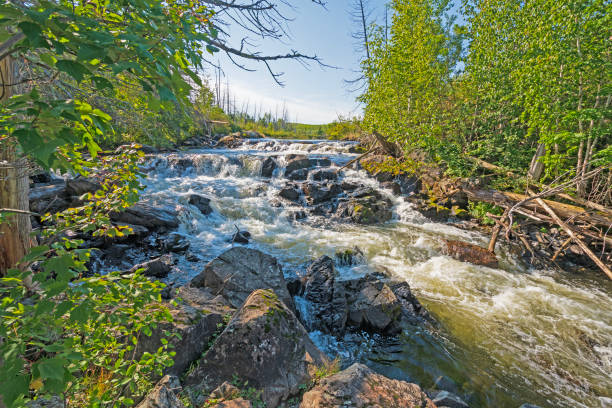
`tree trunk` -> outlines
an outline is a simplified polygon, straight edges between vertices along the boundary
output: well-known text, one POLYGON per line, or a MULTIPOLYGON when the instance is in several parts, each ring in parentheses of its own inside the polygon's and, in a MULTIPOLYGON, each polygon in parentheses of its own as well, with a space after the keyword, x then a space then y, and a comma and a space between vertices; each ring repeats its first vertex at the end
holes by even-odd
POLYGON ((544 165, 539 159, 545 155, 545 145, 542 143, 540 143, 537 148, 536 152, 532 158, 530 166, 528 173, 529 178, 537 182, 541 177, 544 169, 544 165))
MULTIPOLYGON (((27 162, 26 158, 18 158, 15 147, 15 142, 10 139, 0 139, 0 209, 13 209, 27 212, 29 208, 29 183, 27 162)), ((25 214, 3 213, 3 218, 0 224, 0 276, 4 275, 7 269, 14 267, 31 247, 31 225, 29 215, 25 214)), ((0 70, 2 82, 1 93, 3 102, 12 95, 12 83, 17 82, 13 70, 13 63, 9 56, 0 61, 0 70)))

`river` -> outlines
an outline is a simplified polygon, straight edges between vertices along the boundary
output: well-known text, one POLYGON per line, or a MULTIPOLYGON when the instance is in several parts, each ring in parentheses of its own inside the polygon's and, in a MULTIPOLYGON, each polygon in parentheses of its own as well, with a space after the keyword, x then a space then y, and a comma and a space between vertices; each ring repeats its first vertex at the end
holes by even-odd
MULTIPOLYGON (((349 153, 352 142, 265 140, 248 140, 237 149, 204 149, 157 155, 147 163, 146 189, 143 194, 146 199, 179 208, 181 224, 178 232, 190 238, 191 250, 203 261, 191 263, 182 258, 168 280, 184 283, 200 271, 206 262, 233 245, 228 239, 238 227, 253 234, 250 246, 279 258, 287 275, 303 273, 306 264, 314 258, 357 246, 365 255, 365 264, 339 268, 341 276, 352 277, 383 268, 398 278, 406 280, 419 300, 440 324, 437 329, 414 328, 391 340, 374 336, 354 336, 338 339, 315 332, 310 334, 317 345, 332 356, 339 354, 345 364, 359 359, 387 376, 418 383, 427 390, 438 376, 447 375, 458 384, 460 394, 473 407, 516 407, 526 402, 545 407, 612 407, 612 284, 597 274, 575 275, 559 271, 529 269, 503 245, 499 246, 500 269, 493 269, 460 262, 442 254, 442 238, 458 239, 485 246, 489 237, 446 224, 429 221, 412 208, 411 204, 386 189, 381 191, 393 201, 393 219, 381 225, 367 226, 337 222, 325 217, 311 215, 296 222, 290 215, 302 206, 285 202, 279 207, 278 192, 287 183, 282 165, 287 154, 304 154, 314 158, 330 158, 334 166, 342 166, 357 155, 349 153), (191 192, 211 197, 214 212, 206 217, 186 202, 191 192), (281 164, 270 179, 260 177, 262 161, 273 154, 281 164)), ((363 171, 345 169, 340 177, 381 189, 380 184, 363 171)))

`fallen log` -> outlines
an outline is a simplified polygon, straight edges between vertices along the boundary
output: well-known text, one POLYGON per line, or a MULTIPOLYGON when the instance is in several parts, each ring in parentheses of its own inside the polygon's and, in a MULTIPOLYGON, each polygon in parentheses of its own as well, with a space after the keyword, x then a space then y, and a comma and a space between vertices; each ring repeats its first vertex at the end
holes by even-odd
MULTIPOLYGON (((495 190, 489 190, 470 188, 469 186, 465 186, 461 189, 467 194, 469 199, 473 201, 483 201, 503 207, 513 207, 516 203, 527 200, 522 207, 535 211, 544 208, 537 199, 531 199, 531 197, 521 194, 509 192, 503 192, 495 190)), ((544 202, 551 208, 561 217, 566 218, 572 218, 585 221, 595 225, 609 227, 612 223, 612 217, 608 217, 601 213, 593 214, 581 207, 550 200, 539 199, 544 202)))
MULTIPOLYGON (((546 201, 538 197, 534 199, 550 216, 554 220, 557 225, 563 229, 566 233, 604 273, 612 280, 612 270, 608 266, 604 264, 602 260, 597 257, 591 250, 574 232, 568 225, 564 223, 546 201)), ((531 195, 536 195, 530 191, 529 191, 531 195)))

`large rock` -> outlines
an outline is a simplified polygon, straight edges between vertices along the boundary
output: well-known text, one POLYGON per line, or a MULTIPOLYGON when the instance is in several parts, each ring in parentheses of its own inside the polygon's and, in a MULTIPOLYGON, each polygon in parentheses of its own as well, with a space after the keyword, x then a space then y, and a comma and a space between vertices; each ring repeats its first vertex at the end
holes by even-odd
POLYGON ((211 199, 206 197, 194 194, 188 195, 188 203, 195 206, 203 215, 207 215, 211 214, 213 210, 210 204, 211 199))
POLYGON ((494 268, 498 267, 498 261, 494 253, 489 252, 488 250, 479 246, 467 242, 452 240, 445 240, 445 247, 442 249, 444 253, 460 261, 494 268))
POLYGON ((180 375, 206 351, 218 328, 223 322, 225 316, 233 313, 234 309, 221 297, 199 288, 182 287, 177 290, 177 306, 168 306, 174 320, 170 323, 162 323, 155 328, 150 336, 141 336, 137 345, 137 356, 145 352, 154 352, 163 345, 162 338, 166 338, 173 347, 171 350, 175 351, 174 365, 165 369, 165 374, 180 375), (164 335, 165 331, 172 333, 169 337, 164 335))
POLYGON ((289 180, 296 181, 303 181, 307 180, 309 172, 309 169, 304 168, 306 169, 302 169, 296 170, 290 173, 287 177, 289 180))
POLYGON ((338 179, 338 175, 335 170, 325 169, 319 169, 321 170, 314 171, 312 174, 312 179, 315 181, 334 181, 338 179))
POLYGON ((385 198, 381 193, 374 189, 369 187, 361 187, 350 193, 349 200, 340 204, 335 215, 340 218, 347 218, 356 223, 363 224, 374 224, 386 222, 392 218, 392 204, 389 199, 385 198))
POLYGON ((70 206, 69 196, 66 190, 66 184, 62 182, 61 184, 54 184, 35 187, 29 190, 29 205, 30 211, 42 214, 48 212, 52 213, 62 211, 70 206))
POLYGON ((170 376, 165 376, 158 382, 154 388, 136 408, 185 408, 184 404, 178 399, 174 391, 175 387, 181 387, 178 378, 170 376))
POLYGON ((170 208, 166 207, 165 208, 157 207, 145 202, 139 202, 128 208, 125 211, 111 214, 111 219, 116 222, 121 222, 136 225, 141 225, 150 228, 157 228, 161 227, 168 228, 177 228, 179 223, 176 211, 170 208))
POLYGON ((304 298, 315 305, 309 324, 309 329, 313 330, 317 329, 326 332, 330 332, 336 334, 340 334, 344 331, 347 319, 348 307, 343 284, 337 280, 337 274, 335 270, 333 260, 327 256, 324 256, 311 263, 307 270, 307 278, 304 288, 304 298))
POLYGON ((454 394, 447 391, 440 391, 433 397, 433 401, 438 407, 459 408, 469 408, 469 405, 458 396, 454 394))
POLYGON ((285 170, 286 177, 294 171, 311 167, 313 164, 310 159, 302 155, 298 155, 288 160, 285 170))
POLYGON ((280 190, 278 195, 281 197, 290 201, 298 201, 300 196, 300 193, 295 187, 291 186, 285 186, 280 190))
POLYGON ((184 383, 190 386, 198 386, 204 390, 211 390, 226 382, 237 378, 242 382, 248 382, 248 386, 263 391, 262 400, 270 407, 278 406, 279 402, 298 394, 300 390, 300 385, 308 383, 312 378, 318 366, 325 364, 327 357, 313 344, 304 328, 292 312, 273 291, 261 289, 252 293, 193 371, 186 376, 184 383))
POLYGON ((130 269, 130 272, 135 272, 139 269, 144 269, 143 275, 150 276, 161 278, 166 277, 171 270, 172 266, 172 260, 169 255, 165 255, 160 257, 135 265, 130 269))
POLYGON ((274 257, 254 249, 242 247, 233 247, 208 263, 202 272, 191 281, 190 285, 194 287, 207 287, 215 293, 223 295, 234 307, 239 308, 249 295, 256 289, 273 289, 285 304, 293 309, 293 300, 287 289, 280 264, 274 257))
POLYGON ((160 245, 163 250, 169 252, 174 252, 178 253, 186 251, 190 245, 189 239, 185 236, 176 232, 173 232, 164 237, 160 239, 160 245))
POLYGON ((332 199, 338 196, 342 191, 341 187, 337 184, 331 183, 324 185, 317 183, 304 183, 302 188, 306 196, 307 200, 309 204, 318 204, 332 199))
POLYGON ((268 157, 263 161, 261 171, 261 176, 264 177, 268 178, 272 177, 274 171, 277 167, 278 166, 275 160, 271 157, 268 157))
POLYGON ((345 407, 364 408, 368 407, 401 408, 436 408, 435 404, 431 401, 418 385, 402 381, 390 379, 376 373, 363 364, 354 364, 345 370, 324 379, 313 389, 304 394, 300 408, 328 408, 345 407))
POLYGON ((383 332, 401 317, 401 303, 388 285, 378 280, 358 282, 358 291, 354 291, 349 301, 349 323, 356 327, 368 330, 368 329, 379 332, 383 332))
POLYGON ((68 180, 66 183, 66 190, 69 195, 74 196, 80 196, 86 193, 92 193, 96 191, 101 188, 101 184, 95 180, 82 177, 76 177, 78 178, 68 180))
POLYGON ((393 282, 380 273, 372 273, 359 278, 339 281, 332 258, 324 256, 311 263, 304 278, 293 282, 291 287, 295 294, 303 294, 304 298, 309 301, 309 318, 305 321, 309 329, 339 335, 343 333, 347 326, 383 334, 395 334, 408 325, 414 325, 433 321, 419 302, 410 291, 409 285, 405 282, 393 282))

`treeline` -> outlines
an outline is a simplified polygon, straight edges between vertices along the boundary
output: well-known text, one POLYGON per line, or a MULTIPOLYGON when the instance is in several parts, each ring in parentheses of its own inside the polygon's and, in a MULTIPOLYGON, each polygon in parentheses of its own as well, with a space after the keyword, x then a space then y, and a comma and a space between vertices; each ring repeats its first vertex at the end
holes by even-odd
POLYGON ((531 0, 523 2, 508 0, 468 0, 462 4, 459 24, 449 0, 393 0, 390 4, 392 18, 388 34, 384 26, 373 24, 367 31, 368 58, 363 59, 361 66, 366 85, 359 98, 365 105, 363 127, 370 132, 378 132, 408 153, 417 149, 426 152, 430 160, 443 164, 450 175, 470 176, 484 162, 519 175, 513 178, 501 177, 499 188, 514 188, 527 182, 553 184, 574 179, 573 190, 580 197, 607 205, 612 203, 611 141, 612 59, 611 51, 612 3, 604 0, 573 0, 565 1, 531 0), (588 179, 589 171, 600 166, 605 170, 588 179))

